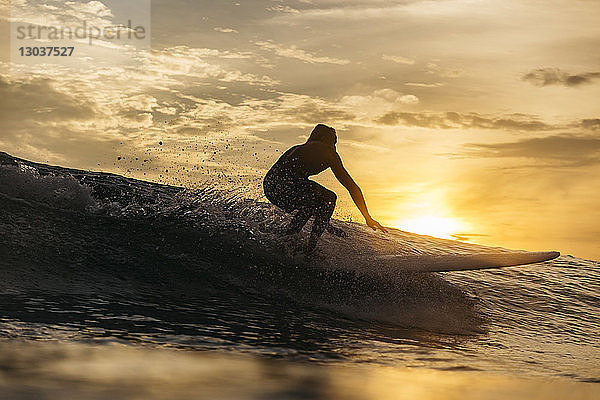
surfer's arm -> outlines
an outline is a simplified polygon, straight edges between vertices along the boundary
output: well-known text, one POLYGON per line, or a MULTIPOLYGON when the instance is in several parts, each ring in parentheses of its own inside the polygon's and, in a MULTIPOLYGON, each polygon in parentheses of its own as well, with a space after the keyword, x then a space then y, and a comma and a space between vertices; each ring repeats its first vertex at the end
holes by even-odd
POLYGON ((368 226, 374 229, 374 230, 379 229, 384 232, 386 232, 385 228, 382 226, 370 216, 362 191, 350 175, 343 165, 340 157, 336 152, 331 163, 331 168, 338 181, 347 189, 350 194, 352 199, 363 216, 368 226))

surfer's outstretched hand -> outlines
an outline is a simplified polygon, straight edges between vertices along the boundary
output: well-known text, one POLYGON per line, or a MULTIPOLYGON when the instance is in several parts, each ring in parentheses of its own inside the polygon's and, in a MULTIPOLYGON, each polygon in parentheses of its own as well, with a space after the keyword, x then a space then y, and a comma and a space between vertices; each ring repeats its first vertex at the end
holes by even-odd
POLYGON ((378 229, 385 233, 387 233, 387 230, 379 223, 375 220, 371 218, 367 218, 369 219, 366 219, 366 224, 374 230, 376 230, 378 229))

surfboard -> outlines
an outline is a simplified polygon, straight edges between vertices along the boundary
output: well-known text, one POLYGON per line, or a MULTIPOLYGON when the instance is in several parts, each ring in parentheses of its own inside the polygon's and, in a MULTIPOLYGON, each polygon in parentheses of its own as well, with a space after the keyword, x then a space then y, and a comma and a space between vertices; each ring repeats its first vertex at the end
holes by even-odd
POLYGON ((491 253, 484 253, 464 255, 413 255, 409 256, 401 255, 381 255, 376 257, 376 262, 379 263, 381 268, 413 272, 440 272, 474 270, 507 267, 524 265, 542 262, 554 259, 560 256, 560 253, 555 251, 547 251, 545 252, 513 252, 491 253))

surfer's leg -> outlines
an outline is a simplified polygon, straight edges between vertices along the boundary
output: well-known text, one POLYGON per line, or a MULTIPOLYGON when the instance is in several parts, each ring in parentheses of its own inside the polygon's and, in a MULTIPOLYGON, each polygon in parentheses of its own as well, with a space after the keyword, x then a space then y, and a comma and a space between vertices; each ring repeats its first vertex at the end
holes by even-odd
POLYGON ((307 179, 295 181, 292 187, 285 191, 284 195, 290 208, 297 211, 288 226, 285 233, 288 235, 299 233, 308 221, 322 201, 320 188, 324 189, 317 183, 307 179))
POLYGON ((269 201, 288 213, 293 213, 296 209, 297 211, 287 227, 283 232, 286 235, 291 235, 300 232, 312 214, 311 208, 307 207, 304 200, 301 195, 305 191, 302 186, 304 186, 304 182, 300 182, 295 184, 286 181, 271 174, 267 174, 263 182, 263 186, 265 195, 269 201))
MULTIPOLYGON (((266 190, 267 197, 274 203, 288 212, 297 211, 286 229, 285 234, 290 235, 300 232, 312 215, 314 219, 308 244, 308 251, 312 251, 315 247, 318 240, 326 228, 328 228, 330 218, 334 210, 337 197, 335 193, 315 182, 307 179, 295 182, 290 186, 283 187, 282 185, 274 186, 274 190, 266 190)), ((331 231, 335 234, 339 234, 340 230, 332 227, 331 231)))
POLYGON ((319 187, 315 189, 318 191, 318 197, 320 201, 314 212, 314 219, 308 245, 308 250, 311 251, 315 248, 318 240, 324 231, 328 226, 331 217, 335 208, 337 197, 335 193, 315 183, 319 187))
POLYGON ((290 222, 286 230, 285 235, 291 235, 300 232, 311 216, 313 212, 307 208, 303 208, 299 209, 290 222))

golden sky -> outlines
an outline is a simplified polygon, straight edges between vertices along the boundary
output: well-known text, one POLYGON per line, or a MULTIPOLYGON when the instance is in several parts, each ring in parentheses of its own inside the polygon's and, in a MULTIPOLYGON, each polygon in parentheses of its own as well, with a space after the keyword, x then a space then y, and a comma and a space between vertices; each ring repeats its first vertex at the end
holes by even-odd
MULTIPOLYGON (((9 39, 9 23, 47 24, 108 23, 119 16, 118 1, 1 1, 0 12, 0 150, 24 158, 66 166, 116 172, 143 178, 192 185, 208 180, 231 187, 251 187, 251 196, 260 197, 260 178, 286 147, 303 141, 315 123, 327 123, 338 130, 340 155, 365 194, 372 215, 384 224, 444 236, 456 234, 473 242, 533 250, 557 250, 580 257, 600 259, 600 35, 600 2, 581 0, 489 0, 385 1, 381 0, 203 1, 160 0, 150 2, 151 47, 135 47, 100 41, 92 46, 77 42, 74 57, 55 63, 52 58, 22 62, 16 58, 9 39)), ((342 187, 327 173, 317 179, 341 195, 337 215, 362 221, 342 187)), ((132 19, 142 21, 148 10, 138 9, 132 19)))

